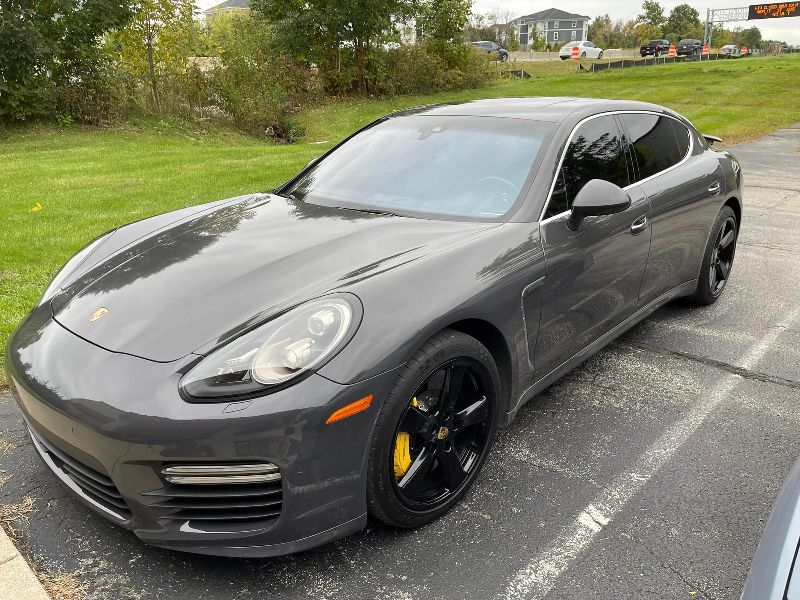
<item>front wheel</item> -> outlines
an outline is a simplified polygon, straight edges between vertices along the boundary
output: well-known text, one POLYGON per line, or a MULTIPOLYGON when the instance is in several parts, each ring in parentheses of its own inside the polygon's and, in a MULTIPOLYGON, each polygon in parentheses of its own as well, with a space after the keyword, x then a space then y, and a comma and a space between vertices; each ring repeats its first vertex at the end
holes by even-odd
POLYGON ((437 519, 456 504, 476 478, 493 443, 500 410, 500 383, 496 365, 487 348, 471 336, 452 330, 445 330, 429 340, 410 358, 381 409, 370 443, 367 486, 368 509, 371 515, 389 525, 407 528, 418 527, 437 519))
POLYGON ((699 305, 710 305, 716 302, 722 294, 727 284, 733 264, 738 234, 738 225, 735 213, 729 206, 725 206, 718 215, 711 230, 711 234, 706 248, 696 291, 691 297, 691 301, 699 305))

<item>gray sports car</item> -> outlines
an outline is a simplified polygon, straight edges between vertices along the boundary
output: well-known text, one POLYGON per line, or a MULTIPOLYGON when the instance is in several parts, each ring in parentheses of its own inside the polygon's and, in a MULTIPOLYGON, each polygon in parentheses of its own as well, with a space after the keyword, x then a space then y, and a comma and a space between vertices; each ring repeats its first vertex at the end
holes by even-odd
POLYGON ((723 294, 731 270, 742 213, 742 177, 738 162, 676 113, 652 104, 570 98, 517 98, 428 107, 388 115, 357 132, 277 189, 156 216, 117 229, 98 238, 68 262, 9 341, 6 366, 37 453, 77 498, 150 544, 186 551, 237 556, 268 556, 317 546, 365 527, 368 515, 397 527, 416 527, 439 517, 460 499, 478 474, 499 427, 509 423, 525 402, 661 305, 681 296, 709 305, 723 294))

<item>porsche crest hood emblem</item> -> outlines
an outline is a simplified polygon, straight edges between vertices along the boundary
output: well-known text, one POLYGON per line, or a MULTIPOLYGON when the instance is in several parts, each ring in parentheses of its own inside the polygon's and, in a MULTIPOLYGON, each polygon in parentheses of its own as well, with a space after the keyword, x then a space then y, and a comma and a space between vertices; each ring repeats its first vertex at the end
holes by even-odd
POLYGON ((88 321, 91 323, 96 321, 104 317, 109 311, 106 307, 101 307, 94 312, 89 318, 88 321))

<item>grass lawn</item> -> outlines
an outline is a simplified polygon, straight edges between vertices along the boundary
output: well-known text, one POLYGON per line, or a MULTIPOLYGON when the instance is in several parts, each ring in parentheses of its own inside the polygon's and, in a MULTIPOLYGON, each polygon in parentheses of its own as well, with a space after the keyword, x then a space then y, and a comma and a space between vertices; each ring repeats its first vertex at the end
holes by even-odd
MULTIPOLYGON (((800 55, 777 58, 763 58, 670 65, 593 74, 577 73, 574 63, 526 63, 522 65, 534 75, 533 79, 504 81, 482 89, 434 95, 377 100, 350 100, 335 102, 305 111, 300 117, 307 129, 304 142, 293 145, 272 145, 220 127, 207 127, 171 121, 144 121, 109 129, 72 128, 65 131, 40 126, 0 133, 0 353, 13 328, 36 301, 59 266, 88 241, 117 225, 169 210, 270 187, 284 181, 315 156, 358 127, 392 110, 423 104, 488 97, 544 95, 602 97, 648 100, 674 108, 692 120, 702 131, 717 134, 729 141, 742 141, 800 121, 800 105, 792 82, 800 81, 800 55)), ((0 387, 5 375, 0 368, 0 387)))

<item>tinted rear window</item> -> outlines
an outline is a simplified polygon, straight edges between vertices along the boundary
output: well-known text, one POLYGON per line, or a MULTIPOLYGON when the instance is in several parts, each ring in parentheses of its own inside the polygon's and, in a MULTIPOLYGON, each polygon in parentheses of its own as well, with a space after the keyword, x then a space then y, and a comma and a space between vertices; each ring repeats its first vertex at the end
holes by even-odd
POLYGON ((682 124, 678 123, 672 118, 650 114, 622 114, 621 118, 633 145, 633 150, 639 170, 638 180, 647 178, 673 166, 678 163, 686 156, 689 146, 688 130, 682 124), (679 127, 683 129, 680 136, 676 135, 679 127))
POLYGON ((348 208, 379 210, 414 216, 440 215, 494 220, 508 212, 520 196, 545 139, 553 129, 553 124, 529 120, 487 117, 435 116, 420 115, 390 118, 358 134, 314 166, 298 181, 283 192, 310 203, 348 208))

